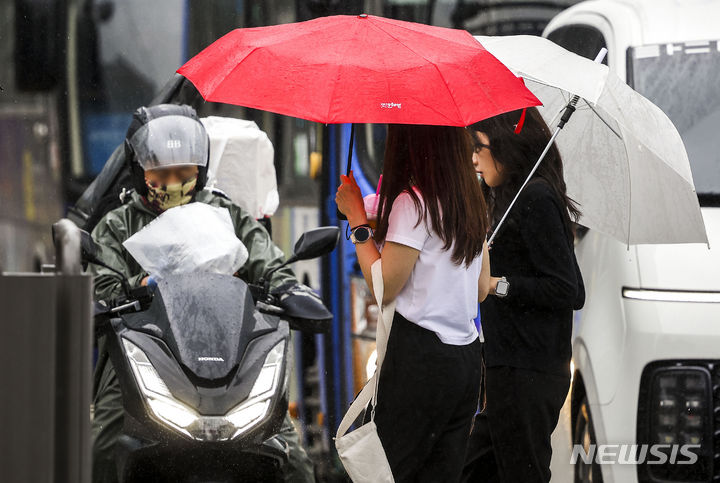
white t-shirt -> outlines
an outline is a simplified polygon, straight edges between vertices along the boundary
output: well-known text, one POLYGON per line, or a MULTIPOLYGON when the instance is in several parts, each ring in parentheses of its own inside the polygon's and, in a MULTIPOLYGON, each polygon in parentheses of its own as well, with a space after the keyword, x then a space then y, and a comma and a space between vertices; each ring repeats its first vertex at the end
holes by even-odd
POLYGON ((430 219, 415 226, 420 218, 422 212, 418 212, 409 193, 403 192, 393 203, 389 218, 389 224, 386 241, 401 244, 419 250, 420 254, 408 280, 396 299, 396 311, 408 320, 436 333, 443 343, 454 345, 465 345, 473 342, 479 336, 473 320, 477 316, 478 304, 478 280, 481 272, 482 256, 477 257, 467 269, 465 264, 457 265, 451 261, 452 249, 443 250, 444 241, 432 231, 430 219))

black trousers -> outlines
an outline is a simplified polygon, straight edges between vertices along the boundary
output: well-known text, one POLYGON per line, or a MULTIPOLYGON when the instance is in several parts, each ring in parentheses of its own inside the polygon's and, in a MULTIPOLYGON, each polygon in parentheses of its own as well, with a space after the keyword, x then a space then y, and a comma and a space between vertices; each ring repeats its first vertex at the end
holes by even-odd
POLYGON ((435 333, 420 327, 396 313, 389 338, 386 356, 381 371, 375 421, 396 482, 416 481, 449 483, 459 481, 463 468, 467 443, 479 396, 481 368, 481 345, 478 339, 466 346, 447 345, 441 342, 435 333))
POLYGON ((476 417, 467 451, 466 466, 463 475, 463 481, 490 483, 498 482, 509 483, 548 483, 551 478, 550 466, 552 454, 551 435, 557 425, 559 414, 570 387, 570 377, 544 373, 523 369, 504 366, 485 368, 485 410, 476 417))

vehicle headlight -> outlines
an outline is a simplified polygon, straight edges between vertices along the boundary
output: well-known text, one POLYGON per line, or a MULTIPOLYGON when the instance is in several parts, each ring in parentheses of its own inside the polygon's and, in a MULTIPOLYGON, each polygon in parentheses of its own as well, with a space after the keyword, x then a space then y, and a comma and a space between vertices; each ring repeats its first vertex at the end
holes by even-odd
POLYGON ((639 289, 626 288, 622 288, 622 297, 629 299, 647 301, 670 302, 699 303, 720 303, 720 292, 714 291, 689 291, 667 290, 639 289))
POLYGON ((122 341, 136 380, 150 408, 156 417, 187 436, 192 436, 186 428, 199 419, 197 413, 174 398, 144 352, 136 345, 124 337, 122 341))
POLYGON ((667 445, 660 451, 668 457, 664 463, 652 462, 638 465, 639 481, 706 481, 712 466, 713 444, 713 398, 711 390, 712 376, 708 369, 699 365, 675 365, 655 363, 647 367, 642 376, 638 412, 638 443, 653 445, 667 445), (695 464, 676 464, 676 461, 685 459, 685 455, 678 457, 678 452, 684 445, 695 445, 687 450, 699 456, 695 464))
POLYGON ((194 422, 198 420, 198 416, 197 416, 187 408, 169 401, 157 399, 149 399, 149 404, 155 414, 159 416, 160 418, 173 423, 180 427, 185 428, 189 426, 194 422))
POLYGON ((282 373, 284 358, 285 342, 281 341, 267 355, 259 375, 246 401, 229 412, 225 417, 236 429, 232 439, 253 427, 265 417, 270 406, 270 400, 274 395, 282 373))
POLYGON ((258 377, 249 395, 249 399, 273 393, 280 377, 284 358, 284 354, 285 342, 283 341, 276 345, 268 354, 258 377))
POLYGON ((144 352, 138 347, 127 339, 123 338, 123 343, 133 371, 143 393, 152 395, 155 394, 171 398, 171 394, 155 369, 152 365, 144 352))
POLYGON ((158 419, 185 435, 198 440, 221 441, 234 438, 247 431, 264 419, 271 405, 271 400, 279 383, 284 363, 285 341, 278 343, 268 354, 246 401, 232 409, 225 416, 207 416, 201 415, 173 397, 165 384, 143 351, 136 345, 127 339, 122 339, 134 375, 151 411, 158 419))
POLYGON ((234 410, 225 416, 226 419, 237 428, 237 433, 232 436, 234 437, 247 429, 263 418, 266 414, 270 404, 269 399, 261 402, 257 402, 234 410))

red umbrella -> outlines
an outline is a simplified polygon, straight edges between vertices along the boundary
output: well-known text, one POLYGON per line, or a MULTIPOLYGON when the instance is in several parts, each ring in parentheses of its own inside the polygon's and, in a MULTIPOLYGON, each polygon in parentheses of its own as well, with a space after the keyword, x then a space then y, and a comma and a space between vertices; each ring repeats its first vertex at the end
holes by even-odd
POLYGON ((324 17, 305 22, 235 30, 220 38, 180 68, 178 72, 190 80, 207 101, 230 103, 324 123, 390 123, 465 126, 500 113, 540 104, 539 100, 500 62, 466 31, 442 28, 366 15, 324 17))

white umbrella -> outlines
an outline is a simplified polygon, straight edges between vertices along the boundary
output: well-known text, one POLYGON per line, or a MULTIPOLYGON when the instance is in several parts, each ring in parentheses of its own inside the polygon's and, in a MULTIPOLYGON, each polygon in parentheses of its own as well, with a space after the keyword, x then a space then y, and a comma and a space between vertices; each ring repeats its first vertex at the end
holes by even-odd
POLYGON ((568 195, 579 203, 583 213, 579 223, 629 244, 704 243, 708 241, 695 189, 687 153, 678 131, 667 116, 655 105, 629 87, 605 66, 572 53, 544 38, 532 36, 515 36, 495 37, 477 36, 483 46, 515 73, 525 79, 527 87, 544 103, 539 110, 551 129, 557 134, 560 117, 571 98, 577 95, 577 109, 556 140, 563 162, 568 195))

